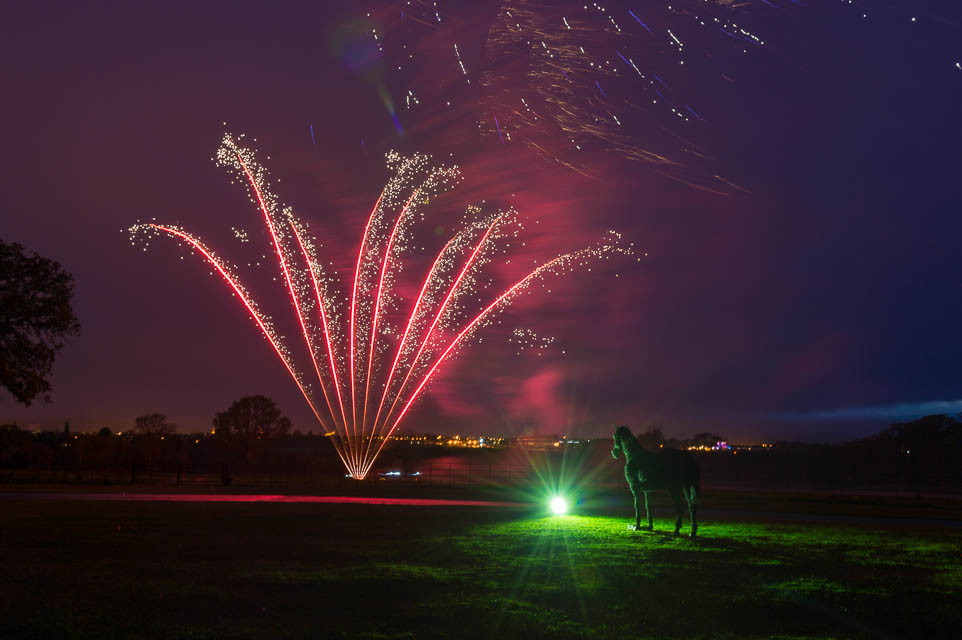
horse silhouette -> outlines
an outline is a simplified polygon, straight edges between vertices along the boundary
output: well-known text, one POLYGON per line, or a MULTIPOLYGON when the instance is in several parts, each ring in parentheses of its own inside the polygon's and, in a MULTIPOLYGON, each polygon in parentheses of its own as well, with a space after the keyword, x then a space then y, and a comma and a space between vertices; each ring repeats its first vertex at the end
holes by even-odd
POLYGON ((691 537, 695 537, 697 532, 697 510, 700 499, 700 467, 690 452, 673 449, 665 449, 654 452, 645 450, 626 426, 619 426, 614 433, 613 458, 618 459, 622 452, 625 457, 625 476, 634 499, 635 519, 635 530, 642 530, 638 500, 643 496, 648 530, 653 530, 653 519, 648 504, 648 494, 655 490, 665 490, 671 494, 676 509, 675 535, 679 534, 682 524, 682 494, 687 502, 691 521, 691 537))

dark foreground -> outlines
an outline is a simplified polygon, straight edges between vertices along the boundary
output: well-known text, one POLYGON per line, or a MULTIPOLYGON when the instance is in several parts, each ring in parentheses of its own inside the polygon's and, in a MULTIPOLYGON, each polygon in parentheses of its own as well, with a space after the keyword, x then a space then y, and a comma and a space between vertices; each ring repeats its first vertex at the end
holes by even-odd
POLYGON ((959 637, 962 606, 962 545, 959 526, 916 517, 899 524, 887 508, 875 519, 863 508, 862 524, 826 521, 816 511, 783 522, 731 510, 706 512, 698 541, 670 537, 671 522, 656 519, 660 534, 628 532, 629 504, 617 504, 617 516, 603 510, 592 515, 552 517, 513 507, 431 506, 312 503, 102 502, 0 497, 0 616, 4 638, 66 637, 227 638, 341 637, 346 638, 667 638, 716 638, 959 637))

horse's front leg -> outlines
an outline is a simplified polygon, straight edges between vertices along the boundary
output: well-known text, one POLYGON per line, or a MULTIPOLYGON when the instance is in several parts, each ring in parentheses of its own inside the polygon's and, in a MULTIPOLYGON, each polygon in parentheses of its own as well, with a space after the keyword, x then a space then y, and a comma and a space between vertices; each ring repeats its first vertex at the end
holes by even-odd
POLYGON ((649 514, 648 516, 647 494, 640 483, 630 483, 630 487, 633 497, 633 501, 635 513, 635 519, 634 530, 637 531, 642 530, 641 521, 640 501, 642 497, 644 497, 646 514, 649 522, 647 530, 651 530, 651 519, 649 514))
POLYGON ((649 506, 649 491, 644 491, 644 503, 647 523, 646 530, 653 531, 653 520, 651 512, 649 506))
POLYGON ((635 521, 634 530, 637 531, 641 529, 640 522, 639 499, 639 491, 632 488, 633 500, 635 516, 635 521))

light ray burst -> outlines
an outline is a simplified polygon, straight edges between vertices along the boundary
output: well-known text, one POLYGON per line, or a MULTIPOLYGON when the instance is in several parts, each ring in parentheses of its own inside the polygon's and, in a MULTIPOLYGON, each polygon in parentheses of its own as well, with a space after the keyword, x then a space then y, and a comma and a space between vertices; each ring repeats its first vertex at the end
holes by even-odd
POLYGON ((457 167, 432 168, 426 155, 405 157, 391 151, 386 156, 388 168, 394 172, 370 212, 358 248, 348 299, 335 294, 336 280, 324 273, 314 240, 289 207, 282 207, 270 188, 267 170, 257 161, 253 150, 240 145, 244 137, 225 134, 214 160, 248 187, 251 200, 263 217, 294 314, 317 383, 307 382, 295 363, 295 358, 269 317, 262 312, 230 264, 220 258, 199 239, 178 226, 139 222, 128 229, 132 239, 168 236, 180 241, 207 262, 244 306, 305 399, 351 477, 363 480, 395 431, 434 378, 441 365, 459 353, 479 331, 535 281, 550 275, 562 275, 593 260, 632 254, 632 248, 613 230, 598 244, 549 259, 515 281, 475 313, 468 306, 484 298, 479 274, 495 253, 506 249, 499 240, 517 236, 521 225, 514 209, 485 215, 479 207, 471 206, 461 228, 446 242, 426 272, 417 297, 405 312, 396 287, 404 256, 410 251, 412 224, 433 196, 452 187, 461 178, 457 167), (405 326, 399 338, 391 319, 399 313, 405 326))

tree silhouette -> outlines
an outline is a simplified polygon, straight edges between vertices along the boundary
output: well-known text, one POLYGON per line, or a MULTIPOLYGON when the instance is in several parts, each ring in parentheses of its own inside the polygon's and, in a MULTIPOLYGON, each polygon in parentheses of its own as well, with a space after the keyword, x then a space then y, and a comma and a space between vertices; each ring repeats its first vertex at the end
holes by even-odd
POLYGON ((656 424, 652 424, 645 431, 639 434, 636 438, 642 446, 650 450, 654 450, 659 449, 661 445, 665 443, 665 438, 662 427, 656 424))
MULTIPOLYGON (((262 395, 245 396, 234 402, 226 411, 217 413, 213 420, 214 431, 215 435, 238 446, 242 449, 249 465, 254 461, 256 454, 262 453, 275 438, 289 433, 291 424, 289 419, 281 415, 281 411, 272 399, 262 395)), ((225 478, 227 473, 225 468, 225 478)))
POLYGON ((155 413, 140 416, 135 419, 135 424, 137 432, 144 435, 162 435, 174 433, 177 429, 176 425, 168 422, 166 415, 159 413, 155 413))
POLYGON ((708 432, 703 432, 695 435, 687 441, 690 446, 702 446, 711 447, 720 442, 728 440, 724 437, 716 433, 708 432))
POLYGON ((217 413, 213 420, 215 434, 225 436, 236 436, 244 439, 257 440, 270 440, 278 436, 287 434, 290 430, 290 420, 281 415, 281 411, 272 399, 262 395, 245 396, 234 402, 226 411, 217 413))
POLYGON ((49 401, 49 393, 52 388, 48 380, 56 354, 64 346, 66 337, 79 333, 80 326, 72 308, 73 278, 55 262, 35 254, 27 257, 21 245, 0 241, 0 384, 9 391, 18 402, 28 407, 38 395, 45 401, 49 401))

